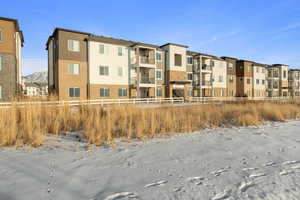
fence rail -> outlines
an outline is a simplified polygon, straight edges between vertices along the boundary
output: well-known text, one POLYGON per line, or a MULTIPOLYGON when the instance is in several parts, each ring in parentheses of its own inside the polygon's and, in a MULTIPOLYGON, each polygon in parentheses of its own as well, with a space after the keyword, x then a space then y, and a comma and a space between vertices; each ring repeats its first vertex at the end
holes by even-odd
POLYGON ((35 105, 56 106, 68 106, 91 105, 99 105, 103 106, 108 105, 135 104, 192 104, 196 104, 213 103, 217 102, 220 103, 244 101, 270 101, 281 100, 300 99, 300 97, 242 97, 190 97, 186 98, 180 97, 175 98, 144 98, 122 99, 106 99, 88 100, 66 101, 39 101, 17 102, 4 102, 0 103, 0 108, 15 106, 35 105))

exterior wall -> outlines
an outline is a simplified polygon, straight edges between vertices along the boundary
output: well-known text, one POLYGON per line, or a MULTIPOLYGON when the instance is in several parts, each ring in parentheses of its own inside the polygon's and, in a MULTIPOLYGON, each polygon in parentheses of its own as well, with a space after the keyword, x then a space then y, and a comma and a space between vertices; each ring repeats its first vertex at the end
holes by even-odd
POLYGON ((173 45, 168 45, 163 47, 163 49, 167 51, 167 55, 166 64, 167 70, 176 71, 182 71, 186 72, 186 48, 184 47, 173 45), (175 66, 175 54, 180 54, 182 59, 182 65, 180 66, 175 66))
POLYGON ((15 24, 13 21, 9 21, 3 20, 0 19, 0 29, 3 30, 3 36, 4 40, 0 42, 0 52, 4 54, 9 54, 16 55, 16 48, 15 37, 16 33, 15 24))
POLYGON ((59 80, 59 85, 58 92, 59 100, 83 100, 87 99, 87 62, 68 60, 59 60, 58 66, 59 66, 58 76, 59 80), (68 73, 68 68, 69 64, 79 64, 80 66, 80 73, 77 75, 68 73), (69 88, 80 88, 80 97, 69 97, 69 88))
POLYGON ((227 96, 230 97, 235 97, 237 95, 236 92, 237 83, 236 70, 236 61, 235 59, 225 58, 225 59, 227 63, 227 96))
POLYGON ((14 55, 8 54, 4 54, 0 53, 0 57, 1 55, 3 59, 2 62, 2 69, 0 72, 0 85, 2 89, 2 98, 0 98, 0 101, 8 101, 15 96, 17 91, 16 72, 16 60, 14 55))
POLYGON ((48 46, 48 84, 51 88, 54 84, 54 62, 53 49, 54 51, 53 46, 53 40, 51 40, 48 46))
POLYGON ((92 84, 88 87, 90 87, 90 99, 116 99, 123 98, 128 99, 130 97, 129 92, 130 92, 129 87, 129 85, 121 85, 103 84, 92 84), (109 88, 110 94, 110 96, 108 97, 100 97, 100 88, 109 88), (119 97, 119 88, 126 88, 127 90, 127 96, 121 97, 119 97))
POLYGON ((123 85, 129 85, 129 60, 128 58, 129 52, 128 47, 102 43, 90 41, 89 44, 89 84, 100 84, 123 85), (99 66, 109 66, 109 75, 107 76, 100 75, 99 70, 99 66), (108 54, 99 54, 99 45, 101 44, 109 48, 108 54), (122 56, 118 56, 118 47, 122 47, 124 55, 122 56), (123 70, 123 75, 121 76, 118 75, 118 70, 121 66, 123 70))
POLYGON ((21 50, 22 42, 21 37, 16 28, 16 21, 12 20, 8 20, 0 19, 0 29, 3 35, 3 41, 0 41, 0 56, 2 56, 2 69, 0 72, 0 84, 2 91, 2 96, 0 99, 0 101, 8 101, 17 96, 19 92, 21 92, 22 87, 21 84, 21 50))
POLYGON ((168 80, 171 81, 187 81, 187 73, 182 71, 168 71, 168 80))
POLYGON ((253 64, 252 62, 244 61, 238 61, 236 66, 237 78, 237 96, 242 97, 244 96, 251 97, 253 96, 253 64))

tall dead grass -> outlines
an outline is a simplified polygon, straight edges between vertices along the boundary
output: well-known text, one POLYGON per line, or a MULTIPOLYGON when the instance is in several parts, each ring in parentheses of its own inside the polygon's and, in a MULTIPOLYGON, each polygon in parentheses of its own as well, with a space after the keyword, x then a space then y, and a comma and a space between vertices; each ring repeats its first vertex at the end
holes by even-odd
POLYGON ((58 135, 73 131, 83 131, 85 139, 90 143, 100 145, 112 142, 116 138, 125 138, 129 140, 135 138, 142 140, 149 138, 177 133, 182 133, 191 132, 212 127, 229 126, 241 126, 260 125, 267 121, 283 121, 289 119, 296 119, 300 117, 300 101, 290 101, 285 103, 277 102, 245 103, 238 103, 219 105, 210 105, 167 107, 154 108, 148 107, 126 106, 110 106, 106 107, 94 106, 66 107, 68 106, 50 107, 39 105, 14 106, 11 108, 0 109, 0 146, 18 146, 29 145, 35 147, 42 145, 46 134, 53 134, 58 135))

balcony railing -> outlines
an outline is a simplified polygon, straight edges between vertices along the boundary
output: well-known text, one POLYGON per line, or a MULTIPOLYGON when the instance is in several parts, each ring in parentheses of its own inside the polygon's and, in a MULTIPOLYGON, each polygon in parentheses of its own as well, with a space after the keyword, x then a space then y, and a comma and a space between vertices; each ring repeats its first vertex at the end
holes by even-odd
POLYGON ((205 86, 212 86, 212 81, 202 81, 202 85, 205 86))
POLYGON ((212 70, 212 66, 205 64, 202 65, 202 70, 212 70))
POLYGON ((152 58, 141 56, 140 58, 140 62, 143 64, 155 64, 155 60, 156 59, 152 58))
POLYGON ((143 77, 141 77, 140 82, 142 84, 155 84, 155 78, 143 77))

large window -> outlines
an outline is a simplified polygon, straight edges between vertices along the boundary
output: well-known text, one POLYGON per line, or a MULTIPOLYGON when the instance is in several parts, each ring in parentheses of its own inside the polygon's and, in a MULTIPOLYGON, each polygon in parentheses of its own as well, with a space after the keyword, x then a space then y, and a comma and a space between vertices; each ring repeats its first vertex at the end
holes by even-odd
POLYGON ((219 76, 219 82, 223 82, 223 76, 219 76))
POLYGON ((3 66, 3 56, 0 56, 0 72, 2 70, 3 66))
POLYGON ((123 76, 123 67, 118 67, 118 76, 123 76))
POLYGON ((157 70, 156 73, 156 79, 158 80, 162 80, 162 70, 157 70))
POLYGON ((119 97, 123 97, 127 96, 127 88, 119 88, 119 97))
POLYGON ((102 44, 100 44, 99 47, 99 52, 100 54, 104 54, 105 52, 105 46, 102 44))
POLYGON ((156 94, 158 97, 162 97, 162 89, 161 88, 157 88, 156 90, 156 94))
POLYGON ((104 76, 109 76, 109 67, 107 66, 100 66, 99 69, 99 75, 104 76))
POLYGON ((156 53, 156 59, 157 61, 161 61, 162 59, 162 54, 160 53, 156 53))
POLYGON ((187 64, 193 64, 193 57, 189 56, 187 58, 187 64))
POLYGON ((174 55, 175 61, 175 66, 182 66, 182 55, 178 54, 176 54, 174 55))
POLYGON ((118 56, 123 56, 123 48, 122 47, 118 47, 118 56))
POLYGON ((78 75, 80 70, 80 65, 78 64, 69 64, 68 69, 69 74, 74 74, 78 75))
POLYGON ((109 88, 100 88, 100 97, 109 97, 110 96, 110 92, 109 88))
POLYGON ((68 49, 69 51, 78 52, 80 51, 80 42, 76 40, 68 40, 68 49))
POLYGON ((187 73, 187 76, 188 80, 192 81, 193 79, 193 73, 187 73))
POLYGON ((69 88, 69 97, 80 97, 80 88, 69 88))

